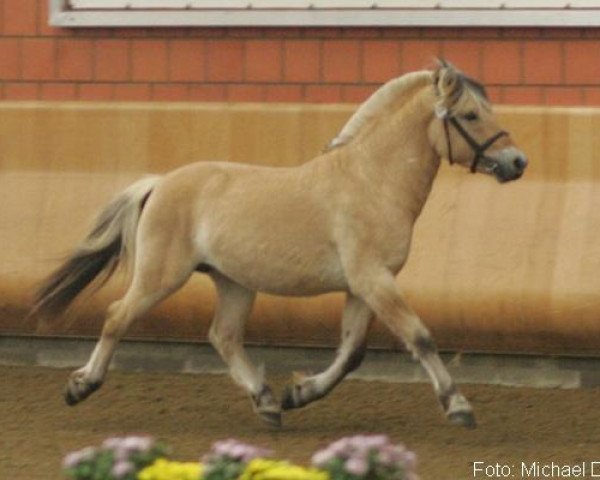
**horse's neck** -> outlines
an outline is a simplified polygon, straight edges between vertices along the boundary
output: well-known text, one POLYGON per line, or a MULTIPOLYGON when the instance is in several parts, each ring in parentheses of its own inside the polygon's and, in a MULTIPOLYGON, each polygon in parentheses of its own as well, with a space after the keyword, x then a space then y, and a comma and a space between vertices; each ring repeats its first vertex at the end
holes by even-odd
POLYGON ((428 134, 428 128, 433 116, 433 97, 428 91, 421 91, 387 122, 382 122, 367 135, 347 145, 349 162, 370 181, 375 183, 381 195, 416 220, 421 211, 428 196, 440 164, 440 159, 431 145, 428 134))
POLYGON ((369 131, 373 124, 384 117, 388 117, 402 105, 411 95, 414 89, 420 88, 422 84, 430 82, 431 72, 425 71, 409 73, 389 81, 377 90, 357 109, 334 139, 328 144, 328 149, 332 149, 346 144, 369 131))

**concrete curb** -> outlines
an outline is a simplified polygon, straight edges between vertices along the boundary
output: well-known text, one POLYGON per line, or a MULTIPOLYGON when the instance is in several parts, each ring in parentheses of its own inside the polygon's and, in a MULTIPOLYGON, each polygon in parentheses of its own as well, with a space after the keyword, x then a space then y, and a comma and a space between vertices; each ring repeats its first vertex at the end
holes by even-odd
MULTIPOLYGON (((457 382, 540 388, 585 388, 600 387, 600 358, 574 357, 547 357, 515 355, 469 354, 442 354, 443 358, 457 382)), ((119 346, 112 364, 113 369, 128 371, 142 371, 221 374, 227 372, 226 367, 210 345, 172 342, 124 341, 119 346)), ((0 337, 0 365, 29 366, 39 366, 55 368, 75 368, 85 364, 96 341, 87 339, 16 337, 0 337)), ((323 370, 332 360, 335 352, 331 349, 319 348, 263 347, 247 346, 249 355, 258 364, 264 364, 268 373, 285 374, 296 370, 317 372, 323 370)), ((362 366, 349 377, 358 379, 408 383, 428 381, 423 369, 404 352, 369 350, 362 366)))

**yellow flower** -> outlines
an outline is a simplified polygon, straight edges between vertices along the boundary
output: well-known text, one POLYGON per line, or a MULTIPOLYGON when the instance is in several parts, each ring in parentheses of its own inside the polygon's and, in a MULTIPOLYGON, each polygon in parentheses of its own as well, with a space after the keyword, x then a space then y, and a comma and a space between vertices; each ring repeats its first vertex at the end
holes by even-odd
POLYGON ((179 462, 169 461, 163 458, 156 460, 153 464, 145 468, 138 473, 138 480, 200 480, 202 473, 202 464, 195 462, 179 462))
POLYGON ((309 469, 288 463, 284 461, 269 460, 263 459, 254 459, 246 467, 239 480, 329 480, 329 474, 323 471, 310 468, 309 469))

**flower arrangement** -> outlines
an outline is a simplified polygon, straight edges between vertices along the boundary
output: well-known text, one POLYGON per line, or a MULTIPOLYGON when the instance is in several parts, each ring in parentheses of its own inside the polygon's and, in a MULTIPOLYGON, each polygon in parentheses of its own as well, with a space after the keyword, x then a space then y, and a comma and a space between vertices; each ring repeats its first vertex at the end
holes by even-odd
POLYGON ((312 459, 313 465, 329 473, 331 480, 418 480, 415 470, 416 462, 416 457, 414 453, 408 450, 404 446, 392 444, 386 435, 358 435, 351 437, 345 437, 331 444, 327 447, 315 453, 312 459))
POLYGON ((76 480, 136 480, 138 471, 151 464, 157 459, 166 455, 166 450, 163 445, 154 441, 151 437, 141 436, 131 436, 122 438, 115 437, 105 440, 100 448, 90 447, 71 453, 64 458, 63 467, 67 476, 76 480))
POLYGON ((246 466, 251 460, 271 456, 271 451, 246 444, 233 439, 230 439, 214 443, 210 452, 203 457, 204 469, 203 480, 235 480, 239 478, 246 466))
POLYGON ((306 468, 291 464, 285 461, 280 461, 257 458, 249 463, 238 480, 329 480, 329 476, 326 472, 312 468, 306 468))
POLYGON ((166 459, 166 447, 149 437, 108 438, 100 447, 88 447, 67 455, 62 463, 67 477, 76 480, 418 480, 415 470, 416 458, 414 453, 407 450, 404 446, 392 444, 386 435, 359 435, 340 439, 314 454, 312 460, 313 466, 308 468, 292 464, 286 461, 269 459, 270 451, 231 439, 214 443, 210 452, 203 457, 202 462, 177 462, 166 459))
POLYGON ((159 458, 151 465, 140 471, 137 477, 138 480, 198 480, 202 478, 202 472, 203 468, 201 464, 197 462, 180 462, 170 461, 163 458, 159 458))

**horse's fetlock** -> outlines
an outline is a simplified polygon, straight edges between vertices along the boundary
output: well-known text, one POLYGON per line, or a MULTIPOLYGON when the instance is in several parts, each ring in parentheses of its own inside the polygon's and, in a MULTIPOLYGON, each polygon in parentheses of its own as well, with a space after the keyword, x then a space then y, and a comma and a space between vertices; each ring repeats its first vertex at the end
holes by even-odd
POLYGON ((454 384, 453 384, 443 392, 439 392, 438 395, 439 400, 445 412, 448 412, 451 406, 451 400, 459 394, 458 390, 454 384))
POLYGON ((281 405, 276 400, 271 388, 267 385, 263 384, 259 392, 251 396, 254 408, 263 421, 273 426, 280 427, 281 425, 281 405))

